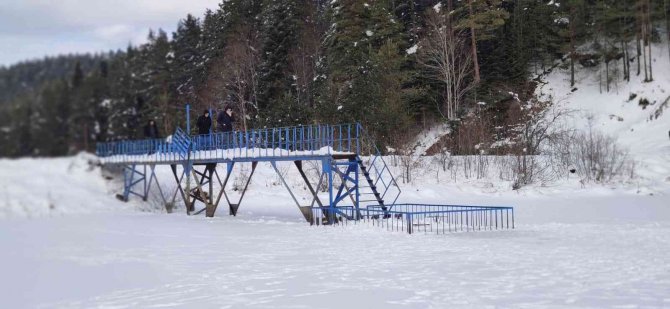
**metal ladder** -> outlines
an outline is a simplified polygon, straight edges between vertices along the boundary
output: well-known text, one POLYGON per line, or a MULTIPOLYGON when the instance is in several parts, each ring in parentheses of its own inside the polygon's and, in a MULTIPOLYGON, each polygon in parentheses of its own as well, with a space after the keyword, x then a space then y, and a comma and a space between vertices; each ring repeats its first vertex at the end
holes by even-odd
POLYGON ((396 180, 382 154, 371 137, 360 124, 357 124, 359 130, 358 135, 360 143, 358 154, 356 158, 357 162, 361 169, 361 171, 366 180, 367 185, 358 186, 362 191, 361 195, 363 196, 359 203, 373 202, 380 206, 385 210, 390 210, 397 201, 401 193, 401 190, 396 180), (367 157, 362 155, 369 152, 367 157))

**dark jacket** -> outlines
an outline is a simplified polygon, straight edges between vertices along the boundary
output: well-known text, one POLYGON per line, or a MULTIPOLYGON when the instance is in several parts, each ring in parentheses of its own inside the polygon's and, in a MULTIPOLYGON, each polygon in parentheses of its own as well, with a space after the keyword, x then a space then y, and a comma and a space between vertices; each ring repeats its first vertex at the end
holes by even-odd
POLYGON ((155 123, 152 125, 148 123, 148 124, 144 126, 144 134, 145 138, 150 139, 155 139, 160 138, 160 135, 157 127, 155 123))
POLYGON ((211 122, 211 117, 203 115, 201 115, 197 120, 198 135, 199 134, 209 134, 210 132, 212 121, 211 122))
POLYGON ((233 122, 235 122, 235 120, 234 116, 230 116, 225 112, 220 112, 217 118, 217 128, 219 132, 229 132, 233 131, 233 122))

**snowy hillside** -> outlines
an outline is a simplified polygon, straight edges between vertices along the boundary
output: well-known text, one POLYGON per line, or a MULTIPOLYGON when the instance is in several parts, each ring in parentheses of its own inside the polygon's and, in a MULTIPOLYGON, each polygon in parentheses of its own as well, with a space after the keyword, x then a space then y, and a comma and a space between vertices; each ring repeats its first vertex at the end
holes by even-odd
POLYGON ((536 93, 543 99, 551 99, 555 104, 554 108, 574 111, 567 122, 568 126, 585 132, 590 125, 596 130, 615 137, 622 146, 626 147, 638 165, 636 172, 643 178, 643 182, 651 187, 653 191, 662 191, 670 185, 670 62, 665 44, 659 44, 652 47, 654 74, 654 82, 644 82, 644 72, 639 77, 632 72, 630 82, 619 80, 612 83, 610 92, 606 92, 605 87, 597 70, 583 69, 577 70, 577 84, 575 91, 570 85, 569 71, 558 68, 544 78, 536 93), (647 99, 649 105, 644 107, 639 103, 647 99))

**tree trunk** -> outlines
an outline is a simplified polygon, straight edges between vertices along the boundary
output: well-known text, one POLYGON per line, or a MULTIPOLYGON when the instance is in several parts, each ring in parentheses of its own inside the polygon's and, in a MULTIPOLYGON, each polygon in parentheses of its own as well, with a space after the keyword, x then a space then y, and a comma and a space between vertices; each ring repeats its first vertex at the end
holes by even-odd
POLYGON ((647 0, 647 6, 646 15, 647 23, 646 21, 647 31, 647 43, 649 55, 648 59, 649 63, 649 82, 653 81, 653 72, 652 68, 653 64, 652 57, 652 43, 651 38, 653 26, 652 22, 651 13, 651 4, 650 0, 647 0))
POLYGON ((647 82, 649 81, 648 67, 647 56, 647 47, 649 44, 649 35, 647 32, 648 28, 647 27, 647 22, 646 15, 647 17, 646 1, 642 0, 642 4, 640 8, 640 25, 642 41, 642 49, 644 70, 645 76, 644 81, 647 82))
POLYGON ((89 146, 88 138, 89 134, 88 129, 88 123, 84 123, 84 131, 83 129, 84 136, 83 140, 84 146, 84 151, 86 151, 89 149, 88 144, 89 146))
POLYGON ((571 78, 571 87, 574 87, 575 83, 575 66, 574 62, 576 54, 576 45, 575 38, 576 34, 575 25, 574 20, 574 16, 576 16, 576 8, 573 4, 570 9, 571 20, 569 29, 570 33, 570 56, 571 78))
POLYGON ((610 89, 610 85, 609 70, 609 62, 607 58, 605 59, 606 73, 606 90, 609 94, 610 89))
MULTIPOLYGON (((447 37, 447 41, 450 44, 454 44, 454 34, 453 29, 451 12, 453 9, 453 0, 447 0, 447 12, 443 15, 446 17, 447 31, 446 33, 447 37)), ((447 93, 447 118, 451 120, 455 119, 455 114, 453 110, 454 104, 453 99, 452 101, 453 95, 452 90, 458 91, 457 89, 453 89, 451 85, 448 83, 446 91, 447 93)), ((452 82, 454 73, 453 69, 453 61, 452 64, 452 72, 447 74, 452 74, 452 82)), ((454 55, 450 55, 447 57, 452 57, 454 55)))
POLYGON ((621 41, 621 50, 623 50, 623 79, 626 81, 630 81, 630 64, 628 60, 628 44, 624 42, 623 38, 621 41))
POLYGON ((666 31, 668 43, 668 54, 670 58, 670 17, 668 13, 669 13, 670 7, 668 4, 668 0, 664 0, 664 8, 666 23, 666 31))
POLYGON ((624 4, 623 15, 624 15, 622 19, 620 19, 620 46, 622 50, 623 54, 623 80, 629 81, 629 59, 627 47, 627 39, 626 24, 627 20, 626 15, 626 7, 624 4))
POLYGON ((638 11, 636 21, 636 33, 637 55, 637 75, 638 77, 641 73, 641 58, 642 54, 641 37, 641 17, 639 12, 640 8, 638 6, 638 11))
MULTIPOLYGON (((473 63, 474 69, 474 79, 476 85, 480 82, 480 72, 477 54, 476 39, 476 35, 474 25, 474 21, 471 22, 470 28, 471 32, 472 56, 473 63)), ((472 5, 472 0, 468 0, 468 6, 470 17, 474 20, 474 13, 472 5)))
POLYGON ((599 80, 599 93, 602 94, 602 70, 600 69, 598 70, 599 80))
POLYGON ((447 3, 447 11, 445 15, 447 19, 447 27, 448 33, 450 36, 453 35, 452 16, 451 12, 453 11, 453 0, 448 0, 447 3))
MULTIPOLYGON (((630 81, 631 70, 630 63, 630 58, 629 44, 628 46, 629 40, 629 33, 625 32, 624 38, 624 42, 626 59, 626 68, 627 66, 626 79, 629 83, 630 81)), ((627 14, 624 18, 624 27, 626 27, 626 23, 628 22, 628 17, 627 14)), ((628 12, 628 5, 624 5, 626 15, 628 12)))

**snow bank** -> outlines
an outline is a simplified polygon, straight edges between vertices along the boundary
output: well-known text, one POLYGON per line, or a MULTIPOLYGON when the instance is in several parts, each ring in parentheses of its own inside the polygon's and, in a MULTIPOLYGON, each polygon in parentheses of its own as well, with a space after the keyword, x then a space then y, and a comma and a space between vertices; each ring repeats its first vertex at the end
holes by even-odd
POLYGON ((0 218, 24 217, 60 216, 68 214, 79 214, 113 210, 125 207, 114 202, 113 194, 108 190, 107 181, 101 177, 100 169, 97 165, 97 158, 91 154, 82 153, 73 157, 50 159, 20 159, 14 160, 0 159, 0 218))

